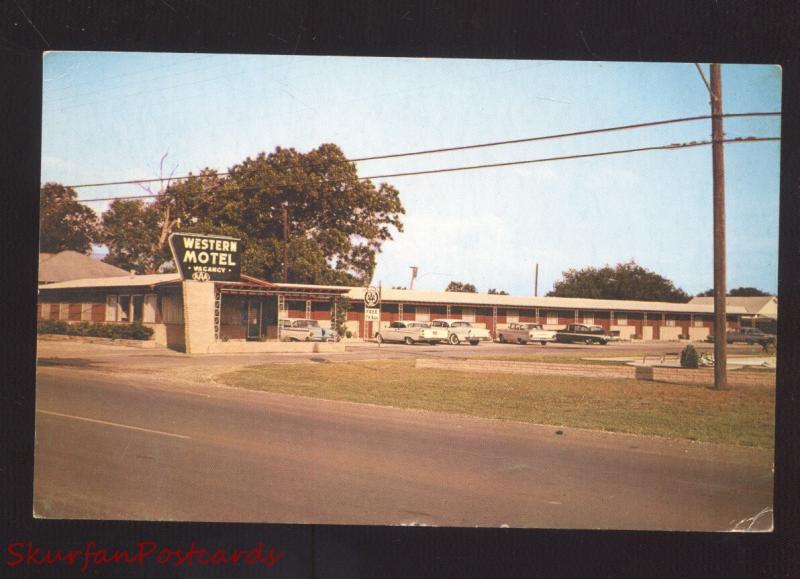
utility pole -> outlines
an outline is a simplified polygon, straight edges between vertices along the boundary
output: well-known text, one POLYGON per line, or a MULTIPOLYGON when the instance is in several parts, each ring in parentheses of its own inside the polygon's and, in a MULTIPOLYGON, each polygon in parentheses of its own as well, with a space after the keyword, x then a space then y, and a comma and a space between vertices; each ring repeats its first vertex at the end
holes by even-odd
POLYGON ((536 298, 538 295, 538 284, 539 270, 539 266, 538 261, 535 265, 534 287, 534 294, 536 298))
POLYGON ((283 275, 284 283, 288 283, 288 265, 289 261, 288 256, 288 241, 289 237, 288 214, 287 202, 282 205, 283 238, 283 275))
POLYGON ((714 311, 715 315, 714 328, 714 389, 722 389, 727 387, 727 351, 726 275, 725 196, 724 178, 723 121, 721 70, 719 63, 711 63, 710 68, 710 83, 712 122, 713 207, 714 263, 714 311))

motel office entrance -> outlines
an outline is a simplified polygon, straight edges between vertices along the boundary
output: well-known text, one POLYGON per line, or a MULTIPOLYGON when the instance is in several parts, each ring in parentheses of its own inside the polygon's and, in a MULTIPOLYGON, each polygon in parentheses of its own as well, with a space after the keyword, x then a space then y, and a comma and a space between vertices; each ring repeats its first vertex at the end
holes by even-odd
POLYGON ((315 291, 311 288, 303 292, 293 288, 289 291, 259 289, 228 286, 220 289, 217 299, 217 312, 215 316, 217 327, 217 340, 225 342, 234 340, 254 341, 277 340, 281 338, 279 330, 279 321, 283 319, 315 319, 324 327, 330 327, 335 313, 335 299, 347 290, 334 294, 328 291, 315 291))
POLYGON ((277 297, 273 295, 272 296, 256 297, 247 297, 244 301, 245 316, 247 325, 246 338, 248 341, 277 338, 278 314, 277 297))

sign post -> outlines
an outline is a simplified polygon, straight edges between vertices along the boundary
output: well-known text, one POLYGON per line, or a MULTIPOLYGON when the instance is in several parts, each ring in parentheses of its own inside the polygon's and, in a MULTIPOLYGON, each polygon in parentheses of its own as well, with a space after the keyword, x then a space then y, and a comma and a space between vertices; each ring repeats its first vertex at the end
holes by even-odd
POLYGON ((380 322, 380 291, 372 285, 366 288, 364 295, 364 333, 367 334, 367 324, 375 321, 380 322))

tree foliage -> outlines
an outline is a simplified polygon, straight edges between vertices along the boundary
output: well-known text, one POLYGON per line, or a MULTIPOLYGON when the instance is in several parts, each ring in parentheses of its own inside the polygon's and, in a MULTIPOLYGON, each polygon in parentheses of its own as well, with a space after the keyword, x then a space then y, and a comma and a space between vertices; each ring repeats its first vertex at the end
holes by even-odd
POLYGON ((739 287, 731 290, 727 295, 734 297, 763 297, 770 296, 770 294, 759 289, 754 287, 739 287))
POLYGON ((562 279, 555 282, 553 290, 547 296, 652 301, 685 302, 690 298, 682 289, 676 287, 672 281, 644 268, 632 261, 619 264, 613 267, 606 265, 600 268, 592 267, 581 269, 571 269, 562 273, 562 279))
POLYGON ((169 233, 177 231, 228 235, 241 238, 246 249, 242 258, 242 273, 275 280, 283 280, 283 216, 285 211, 288 227, 289 281, 299 283, 344 284, 361 284, 370 280, 376 265, 376 256, 384 242, 392 239, 392 230, 403 231, 401 215, 405 213, 397 190, 388 184, 375 185, 370 180, 359 180, 355 165, 348 161, 337 145, 324 144, 308 153, 278 147, 270 154, 262 153, 229 168, 228 175, 223 177, 210 169, 168 186, 152 205, 157 217, 155 244, 150 235, 140 245, 142 250, 149 244, 148 264, 166 260, 167 247, 161 243, 169 233))
MULTIPOLYGON (((727 295, 731 297, 764 297, 772 295, 754 287, 738 287, 729 291, 727 295)), ((696 295, 698 297, 714 297, 714 290, 712 288, 696 295)))
POLYGON ((169 260, 169 252, 167 247, 159 248, 159 234, 161 226, 161 215, 155 203, 146 203, 139 199, 134 200, 116 200, 111 203, 108 210, 103 213, 99 240, 108 247, 109 253, 102 261, 129 271, 134 271, 141 274, 156 273, 162 265, 169 260))
POLYGON ((451 281, 445 289, 446 292, 457 292, 478 293, 475 285, 469 283, 465 283, 458 281, 451 281))
POLYGON ((494 288, 490 288, 488 291, 488 294, 493 295, 509 295, 509 293, 503 290, 499 290, 494 288))
POLYGON ((78 202, 78 195, 73 189, 57 183, 48 182, 41 188, 40 215, 40 251, 45 252, 58 252, 66 250, 71 250, 86 254, 91 252, 92 242, 96 239, 98 231, 98 219, 94 211, 78 202))

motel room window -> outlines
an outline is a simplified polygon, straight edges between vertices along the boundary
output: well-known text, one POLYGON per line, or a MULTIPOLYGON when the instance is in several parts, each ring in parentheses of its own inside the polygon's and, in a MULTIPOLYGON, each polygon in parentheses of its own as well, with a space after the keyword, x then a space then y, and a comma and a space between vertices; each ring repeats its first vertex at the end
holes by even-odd
POLYGON ((704 325, 704 323, 702 319, 694 319, 693 322, 693 326, 696 327, 703 327, 704 325))
POLYGON ((144 295, 132 295, 132 322, 143 322, 144 302, 144 295))
POLYGON ((558 324, 559 322, 559 317, 558 312, 552 311, 548 311, 546 316, 547 322, 545 323, 550 324, 558 324))
POLYGON ((628 319, 627 315, 617 315, 615 321, 616 321, 616 325, 623 326, 627 326, 628 324, 628 319))
POLYGON ((415 321, 430 321, 430 308, 426 306, 416 306, 415 321))
POLYGON ((594 325, 594 315, 592 314, 584 314, 583 318, 582 319, 582 323, 586 325, 594 325))
POLYGON ((155 323, 156 319, 157 305, 157 294, 148 294, 144 296, 143 323, 155 323))
POLYGON ((109 322, 116 322, 118 319, 118 296, 114 295, 107 295, 106 298, 106 311, 105 320, 109 322))
POLYGON ((130 317, 131 295, 120 295, 118 303, 118 312, 117 321, 122 322, 130 322, 130 317))
POLYGON ((665 322, 667 327, 668 326, 672 326, 672 327, 676 326, 676 320, 674 316, 667 316, 665 322))
POLYGON ((507 310, 506 313, 506 322, 509 323, 515 323, 519 322, 519 314, 518 310, 507 310))
POLYGON ((180 324, 184 323, 182 300, 181 296, 176 294, 165 294, 162 298, 162 319, 164 323, 175 323, 180 324))
POLYGON ((80 321, 81 319, 82 303, 69 303, 68 306, 68 321, 80 321))
POLYGON ((462 320, 470 322, 475 322, 475 308, 462 308, 462 320))

